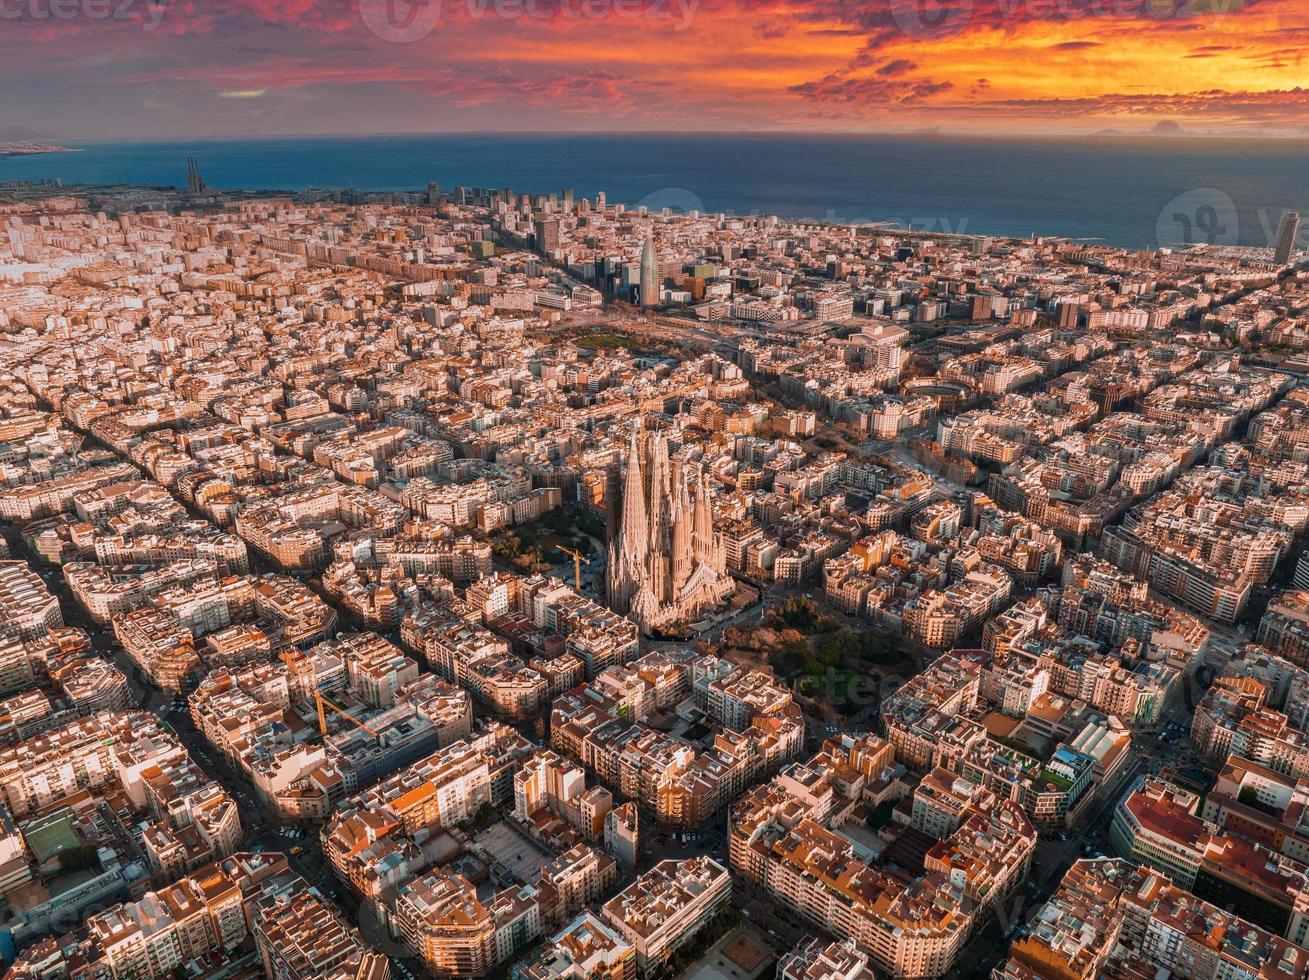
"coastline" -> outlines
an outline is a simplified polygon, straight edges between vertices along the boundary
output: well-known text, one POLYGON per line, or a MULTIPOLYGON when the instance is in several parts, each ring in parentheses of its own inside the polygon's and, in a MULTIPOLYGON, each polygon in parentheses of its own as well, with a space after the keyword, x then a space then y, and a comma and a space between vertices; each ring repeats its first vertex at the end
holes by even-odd
MULTIPOLYGON (((1252 153, 1247 144, 1101 139, 988 140, 902 137, 649 136, 538 136, 488 134, 452 137, 275 139, 135 142, 75 142, 80 153, 63 155, 24 153, 0 166, 4 181, 62 179, 64 185, 185 186, 188 158, 195 157, 207 187, 216 189, 277 188, 292 192, 341 187, 364 193, 414 190, 435 182, 439 187, 490 186, 540 194, 564 188, 652 209, 740 216, 756 213, 835 224, 873 224, 913 232, 1013 238, 1046 237, 1092 240, 1119 247, 1150 249, 1171 242, 1184 230, 1173 217, 1209 204, 1224 215, 1222 243, 1263 247, 1281 212, 1304 209, 1309 196, 1302 145, 1267 141, 1252 153), (745 172, 739 165, 744 155, 753 162, 745 172)), ((18 148, 18 139, 0 143, 0 147, 18 148)))
POLYGON ((62 153, 72 153, 83 152, 82 149, 56 145, 17 145, 0 143, 0 159, 62 153))

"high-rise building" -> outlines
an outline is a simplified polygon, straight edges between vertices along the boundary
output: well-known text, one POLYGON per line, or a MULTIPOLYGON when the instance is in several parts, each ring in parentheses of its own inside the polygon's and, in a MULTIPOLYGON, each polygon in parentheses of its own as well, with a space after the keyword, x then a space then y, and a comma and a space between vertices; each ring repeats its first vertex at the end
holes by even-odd
POLYGON ((658 305, 660 299, 658 262, 653 237, 648 237, 643 246, 640 265, 640 302, 643 307, 658 305))
POLYGON ((202 177, 198 169, 198 163, 195 157, 188 157, 188 192, 195 194, 203 193, 208 190, 207 186, 202 177))
POLYGON ((612 608, 626 614, 647 632, 691 621, 724 602, 734 592, 734 582, 726 571, 725 547, 714 530, 712 490, 702 472, 697 477, 694 505, 691 500, 689 475, 681 465, 671 467, 666 437, 656 432, 642 437, 634 433, 625 464, 623 499, 618 537, 610 545, 607 591, 612 608))
POLYGON ((1295 242, 1299 230, 1300 216, 1297 211, 1287 211, 1282 216, 1278 230, 1274 257, 1276 262, 1280 264, 1286 264, 1290 262, 1295 249, 1295 242))
POLYGON ((537 250, 543 254, 547 254, 559 249, 561 242, 561 221, 557 218, 545 218, 537 221, 535 227, 537 250))

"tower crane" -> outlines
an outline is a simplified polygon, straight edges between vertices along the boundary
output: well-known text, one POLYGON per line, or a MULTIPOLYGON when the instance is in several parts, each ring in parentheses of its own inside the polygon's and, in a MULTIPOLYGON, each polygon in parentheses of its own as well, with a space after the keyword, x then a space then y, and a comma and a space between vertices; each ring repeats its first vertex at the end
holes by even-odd
POLYGON ((574 561, 575 577, 575 589, 579 594, 582 590, 581 581, 581 567, 583 563, 589 565, 591 560, 583 556, 580 552, 562 545, 556 545, 558 550, 572 556, 574 561))
POLYGON ((315 690, 315 696, 318 719, 322 736, 326 738, 328 733, 324 706, 329 707, 352 723, 380 740, 382 736, 379 732, 365 723, 355 718, 342 708, 322 695, 321 691, 315 690))

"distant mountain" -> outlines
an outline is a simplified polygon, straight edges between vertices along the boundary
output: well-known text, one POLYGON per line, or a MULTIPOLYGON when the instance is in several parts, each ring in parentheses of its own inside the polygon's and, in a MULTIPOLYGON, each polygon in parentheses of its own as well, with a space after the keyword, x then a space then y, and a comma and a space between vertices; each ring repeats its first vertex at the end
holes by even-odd
POLYGON ((1174 120, 1161 120, 1151 127, 1150 134, 1158 136, 1181 136, 1192 135, 1174 120))
POLYGON ((1188 137, 1204 135, 1203 133, 1187 129, 1182 126, 1174 120, 1160 120, 1148 129, 1127 131, 1113 127, 1102 128, 1089 133, 1094 137, 1140 137, 1144 136, 1159 137, 1188 137))

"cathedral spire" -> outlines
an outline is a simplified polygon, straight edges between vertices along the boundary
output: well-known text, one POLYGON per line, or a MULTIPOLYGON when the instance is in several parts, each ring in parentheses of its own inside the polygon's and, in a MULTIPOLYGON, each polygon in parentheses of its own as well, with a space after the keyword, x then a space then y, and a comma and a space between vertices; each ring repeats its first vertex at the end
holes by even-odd
POLYGON ((694 516, 694 547, 695 557, 698 562, 712 562, 714 558, 715 546, 713 525, 712 492, 702 466, 697 467, 698 483, 694 516))
POLYGON ((687 490, 687 484, 680 466, 675 483, 677 496, 673 509, 671 543, 671 592, 673 596, 680 596, 692 574, 694 556, 693 547, 692 510, 687 490))
POLYGON ((652 549, 666 551, 669 545, 671 488, 667 443, 662 434, 656 433, 651 438, 649 449, 649 541, 652 549))
POLYGON ((624 554, 643 562, 648 551, 648 539, 647 514, 639 437, 637 433, 633 433, 627 460, 627 470, 623 496, 622 529, 622 544, 624 554))
POLYGON ((641 463, 639 434, 634 431, 627 456, 622 504, 621 529, 618 537, 611 545, 607 571, 608 595, 611 606, 621 612, 628 612, 648 566, 650 550, 644 484, 641 463))

